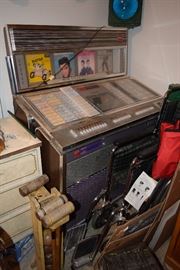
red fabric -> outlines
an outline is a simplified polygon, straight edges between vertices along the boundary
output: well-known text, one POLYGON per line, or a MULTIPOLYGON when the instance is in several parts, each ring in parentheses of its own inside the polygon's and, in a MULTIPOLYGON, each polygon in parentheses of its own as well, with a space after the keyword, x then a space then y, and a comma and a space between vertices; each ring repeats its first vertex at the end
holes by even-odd
POLYGON ((152 177, 155 179, 170 177, 172 177, 176 169, 177 165, 180 160, 180 128, 179 130, 180 125, 180 121, 176 121, 178 122, 174 125, 167 123, 162 123, 161 125, 160 138, 160 144, 157 156, 157 158, 153 165, 152 170, 152 177))

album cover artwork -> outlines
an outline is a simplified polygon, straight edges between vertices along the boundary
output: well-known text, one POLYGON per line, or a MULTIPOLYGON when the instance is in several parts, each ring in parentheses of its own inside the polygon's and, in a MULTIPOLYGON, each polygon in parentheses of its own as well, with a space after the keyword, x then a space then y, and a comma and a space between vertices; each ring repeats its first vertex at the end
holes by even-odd
POLYGON ((25 59, 23 54, 16 54, 15 57, 15 65, 17 73, 18 81, 17 79, 18 83, 18 87, 20 91, 23 89, 29 88, 28 87, 28 83, 26 69, 25 59))
POLYGON ((48 80, 50 75, 52 74, 51 61, 50 57, 48 54, 42 53, 38 53, 36 54, 29 54, 25 55, 26 65, 29 84, 40 82, 48 80))
POLYGON ((85 50, 84 51, 79 54, 78 54, 77 58, 78 68, 78 75, 82 76, 86 75, 90 75, 95 74, 96 70, 95 69, 96 63, 95 61, 96 53, 95 51, 85 50))
POLYGON ((67 53, 55 53, 54 52, 53 57, 54 73, 56 78, 68 78, 76 75, 76 69, 75 64, 74 53, 73 52, 69 52, 67 53))
POLYGON ((113 72, 113 58, 112 49, 106 49, 104 50, 98 50, 97 53, 97 73, 104 73, 109 74, 113 72))

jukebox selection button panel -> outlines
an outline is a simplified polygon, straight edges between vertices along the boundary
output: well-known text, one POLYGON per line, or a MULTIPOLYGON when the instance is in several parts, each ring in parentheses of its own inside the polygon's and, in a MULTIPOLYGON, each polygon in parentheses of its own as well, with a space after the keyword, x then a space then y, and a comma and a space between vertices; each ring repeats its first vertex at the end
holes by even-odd
POLYGON ((135 116, 136 114, 137 116, 143 114, 148 113, 146 112, 150 112, 154 110, 154 106, 150 106, 144 109, 141 109, 135 112, 135 116))
POLYGON ((121 116, 113 119, 112 121, 114 124, 122 122, 122 121, 131 119, 132 116, 130 114, 126 114, 128 115, 121 116))
POLYGON ((88 124, 83 126, 76 129, 71 129, 70 132, 74 138, 76 138, 80 136, 82 137, 85 136, 92 134, 96 134, 98 132, 103 131, 106 127, 107 129, 108 124, 104 121, 105 122, 101 121, 95 121, 94 123, 88 124))
POLYGON ((160 110, 162 100, 162 96, 158 98, 144 103, 134 105, 134 106, 123 108, 122 110, 114 112, 108 115, 106 114, 101 114, 97 115, 92 118, 87 118, 77 122, 67 124, 61 128, 55 130, 52 134, 55 139, 59 142, 62 148, 68 147, 73 144, 78 143, 84 140, 94 137, 125 125, 129 125, 133 122, 137 121, 143 118, 149 117, 149 115, 153 115, 157 114, 160 110))

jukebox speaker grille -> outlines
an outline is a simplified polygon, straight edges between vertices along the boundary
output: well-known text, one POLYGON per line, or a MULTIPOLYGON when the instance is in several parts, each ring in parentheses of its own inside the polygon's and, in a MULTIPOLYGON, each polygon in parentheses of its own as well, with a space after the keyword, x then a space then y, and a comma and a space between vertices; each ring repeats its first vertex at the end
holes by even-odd
MULTIPOLYGON (((102 170, 78 181, 67 188, 67 192, 74 203, 75 203, 76 209, 75 213, 68 225, 70 227, 80 222, 86 218, 93 200, 100 192, 104 188, 106 187, 107 181, 107 166, 102 170)), ((112 200, 114 200, 122 195, 126 187, 127 180, 128 176, 129 167, 131 162, 138 152, 154 144, 154 135, 150 135, 134 141, 130 143, 126 144, 119 148, 113 159, 112 167, 108 169, 112 171, 111 175, 113 183, 112 184, 112 188, 110 192, 110 196, 112 200)), ((105 164, 110 164, 110 154, 105 164)), ((80 166, 83 167, 83 162, 80 166)))

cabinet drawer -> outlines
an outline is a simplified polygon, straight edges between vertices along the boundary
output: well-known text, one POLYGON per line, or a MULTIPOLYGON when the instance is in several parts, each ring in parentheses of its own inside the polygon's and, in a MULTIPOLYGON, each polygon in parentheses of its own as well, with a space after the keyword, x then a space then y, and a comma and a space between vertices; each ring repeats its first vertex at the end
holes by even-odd
MULTIPOLYGON (((31 210, 29 209, 29 205, 28 205, 20 208, 19 208, 17 212, 15 211, 14 211, 13 215, 8 213, 2 216, 0 216, 0 226, 11 239, 15 242, 20 240, 20 239, 31 231, 32 231, 32 225, 31 214, 31 210)), ((8 241, 8 236, 7 238, 7 243, 8 241)))
POLYGON ((36 148, 31 150, 0 160, 0 193, 13 189, 30 181, 42 174, 41 166, 40 149, 36 148))
POLYGON ((0 215, 2 215, 2 214, 18 207, 25 204, 29 203, 28 195, 27 197, 22 197, 19 192, 19 187, 16 188, 12 189, 8 191, 1 193, 0 194, 0 215))

